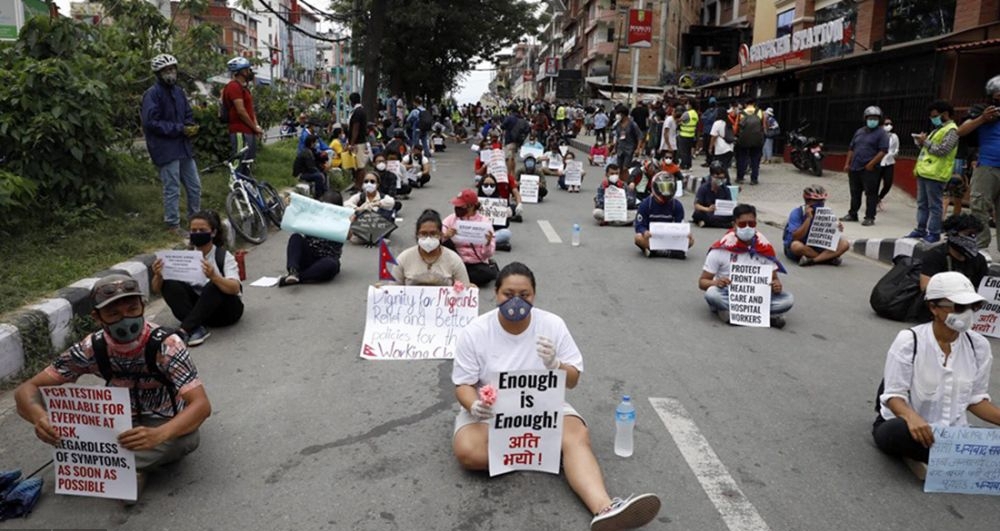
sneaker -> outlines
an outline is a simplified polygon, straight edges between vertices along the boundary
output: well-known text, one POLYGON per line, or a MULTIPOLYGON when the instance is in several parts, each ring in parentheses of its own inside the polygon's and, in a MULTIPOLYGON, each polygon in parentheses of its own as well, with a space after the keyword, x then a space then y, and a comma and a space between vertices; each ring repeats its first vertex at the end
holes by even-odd
POLYGON ((619 498, 614 498, 609 506, 596 515, 591 522, 591 531, 615 531, 642 527, 654 519, 659 512, 661 503, 658 497, 654 494, 644 494, 637 496, 631 496, 623 500, 619 498))
POLYGON ((865 218, 861 223, 862 226, 871 226, 875 224, 875 223, 874 219, 870 218, 865 218))
POLYGON ((915 238, 920 239, 925 238, 926 234, 923 230, 915 229, 903 237, 906 238, 915 238))
POLYGON ((704 228, 705 224, 705 222, 704 220, 700 220, 696 222, 696 225, 700 228, 704 228))
POLYGON ((651 250, 647 248, 643 248, 642 251, 645 257, 649 258, 652 257, 652 252, 651 250))
POLYGON ((295 272, 291 272, 287 275, 279 278, 278 287, 284 287, 299 284, 300 280, 295 272))
POLYGON ((189 334, 187 344, 189 347, 193 347, 201 345, 212 334, 204 326, 200 326, 195 329, 189 334))
POLYGON ((927 243, 931 243, 931 244, 939 242, 941 238, 940 234, 933 234, 929 233, 922 239, 927 243))
POLYGON ((521 214, 517 214, 507 219, 512 222, 519 222, 517 223, 523 222, 523 218, 521 214))
POLYGON ((750 183, 750 185, 755 186, 759 184, 759 182, 757 181, 753 181, 753 179, 750 183))
POLYGON ((826 263, 833 266, 840 266, 842 263, 842 258, 838 257, 832 259, 827 262, 826 263))
POLYGON ((848 214, 840 218, 840 221, 852 222, 856 222, 858 221, 858 217, 856 215, 852 215, 848 214))
POLYGON ((772 328, 780 329, 784 328, 786 322, 784 318, 779 315, 774 315, 776 316, 771 316, 770 320, 770 324, 772 328))
POLYGON ((730 312, 726 310, 721 310, 716 312, 716 316, 720 319, 719 320, 725 324, 730 324, 730 312))
POLYGON ((496 246, 496 250, 499 251, 503 251, 510 252, 512 249, 510 242, 503 242, 501 243, 497 243, 496 246))
POLYGON ((815 264, 815 261, 811 258, 806 256, 802 256, 799 260, 799 266, 804 267, 806 267, 811 266, 815 264))
POLYGON ((677 259, 683 260, 686 259, 686 254, 684 251, 674 250, 670 250, 666 251, 662 251, 662 255, 668 258, 677 259))

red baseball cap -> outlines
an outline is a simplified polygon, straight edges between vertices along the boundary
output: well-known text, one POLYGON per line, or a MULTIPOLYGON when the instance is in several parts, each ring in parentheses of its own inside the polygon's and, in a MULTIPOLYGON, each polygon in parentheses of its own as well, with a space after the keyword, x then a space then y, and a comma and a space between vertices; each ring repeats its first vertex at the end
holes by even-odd
POLYGON ((465 189, 457 196, 451 200, 451 204, 455 206, 472 206, 478 204, 478 197, 476 191, 471 189, 465 189))

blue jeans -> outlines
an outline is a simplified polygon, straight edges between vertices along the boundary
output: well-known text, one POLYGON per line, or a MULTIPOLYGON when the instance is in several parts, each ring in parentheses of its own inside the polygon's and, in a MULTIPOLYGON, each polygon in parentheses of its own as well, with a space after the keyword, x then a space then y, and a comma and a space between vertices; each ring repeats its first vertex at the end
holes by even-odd
POLYGON ((762 152, 762 148, 747 148, 735 147, 737 175, 737 181, 743 180, 748 171, 750 172, 751 182, 756 183, 758 182, 762 152))
POLYGON ((317 172, 313 173, 304 173, 299 175, 297 179, 313 184, 313 195, 315 199, 319 199, 328 189, 326 175, 321 172, 317 172))
POLYGON ((419 143, 422 147, 423 155, 429 157, 433 156, 430 150, 428 140, 428 132, 419 130, 419 128, 414 128, 412 131, 411 142, 411 146, 415 146, 419 143))
POLYGON ((773 157, 774 137, 765 138, 763 149, 763 160, 769 162, 773 157))
MULTIPOLYGON (((721 311, 728 311, 729 307, 729 292, 728 287, 724 288, 720 288, 713 286, 707 289, 704 297, 713 313, 721 311)), ((794 303, 794 298, 790 293, 783 291, 777 294, 772 293, 771 298, 770 311, 771 315, 779 315, 788 312, 792 307, 794 303)))
POLYGON ((946 183, 928 179, 918 176, 917 181, 918 188, 917 203, 917 224, 916 231, 931 235, 940 235, 941 231, 943 203, 943 191, 946 183))
POLYGON ((512 233, 510 229, 505 228, 495 230, 495 239, 497 244, 505 243, 509 243, 512 237, 512 233))
MULTIPOLYGON (((233 156, 246 145, 250 149, 242 156, 241 160, 245 161, 255 159, 257 151, 257 135, 248 133, 230 133, 231 152, 233 156)), ((244 175, 251 176, 250 170, 248 165, 244 163, 239 166, 237 171, 244 175)))
POLYGON ((177 159, 159 167, 159 175, 163 184, 164 216, 164 223, 170 227, 178 227, 180 223, 179 211, 180 189, 181 183, 185 187, 187 199, 187 208, 188 218, 201 210, 200 201, 201 186, 200 179, 195 162, 193 158, 177 159))

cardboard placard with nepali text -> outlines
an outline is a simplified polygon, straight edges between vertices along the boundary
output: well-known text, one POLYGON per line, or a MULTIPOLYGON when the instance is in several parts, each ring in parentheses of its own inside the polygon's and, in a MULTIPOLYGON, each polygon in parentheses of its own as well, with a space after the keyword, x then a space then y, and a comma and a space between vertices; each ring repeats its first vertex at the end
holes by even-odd
POLYGON ((985 276, 982 280, 978 289, 978 294, 986 299, 985 304, 975 313, 972 330, 989 337, 1000 337, 1000 277, 992 276, 985 276))
POLYGON ((770 327, 771 282, 774 266, 763 262, 745 253, 736 255, 736 261, 731 266, 729 293, 729 300, 730 324, 751 327, 770 327))
POLYGON ((923 492, 963 493, 968 494, 1000 495, 1000 430, 964 427, 942 427, 934 426, 934 443, 930 449, 928 467, 923 492))
POLYGON ((511 371, 498 373, 494 385, 497 391, 497 399, 493 406, 494 416, 489 421, 489 471, 491 477, 517 470, 529 470, 559 474, 564 416, 563 412, 566 372, 562 370, 541 371, 511 371))
POLYGON ((570 160, 565 162, 565 172, 564 183, 569 186, 578 186, 582 184, 583 170, 583 161, 570 160))
POLYGON ((380 360, 453 359, 459 330, 478 316, 478 288, 466 288, 459 292, 450 286, 369 286, 368 293, 366 321, 360 357, 364 359, 380 360))
POLYGON ((481 213, 484 217, 489 217, 493 225, 498 226, 502 226, 506 225, 506 221, 510 209, 507 199, 501 198, 480 197, 481 213))
POLYGON ((505 183, 509 182, 506 162, 503 155, 503 152, 499 150, 495 150, 488 164, 488 174, 493 176, 498 183, 505 183))
POLYGON ((627 222, 627 195, 625 190, 614 185, 610 185, 605 189, 604 196, 604 221, 609 222, 627 222))
POLYGON ((63 494, 129 500, 135 500, 137 496, 137 485, 134 453, 119 444, 118 435, 133 428, 129 388, 64 385, 40 388, 51 426, 60 434, 60 441, 53 453, 57 494, 63 494))
POLYGON ((540 177, 536 175, 521 175, 519 189, 523 203, 535 204, 539 202, 540 177))
POLYGON ((837 250, 841 235, 839 228, 839 222, 836 216, 830 208, 822 207, 824 208, 816 208, 807 238, 806 244, 811 247, 816 247, 829 250, 837 250))

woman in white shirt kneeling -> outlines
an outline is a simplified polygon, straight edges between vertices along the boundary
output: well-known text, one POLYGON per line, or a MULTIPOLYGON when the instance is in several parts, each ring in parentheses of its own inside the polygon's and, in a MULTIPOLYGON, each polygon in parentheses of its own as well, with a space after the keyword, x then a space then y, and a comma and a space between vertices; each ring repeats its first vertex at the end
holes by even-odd
POLYGON ((984 421, 1000 425, 1000 409, 990 401, 988 390, 992 358, 990 343, 980 334, 971 330, 975 312, 985 301, 963 274, 956 272, 941 272, 931 278, 925 293, 925 299, 933 317, 932 321, 898 333, 888 352, 884 372, 884 386, 879 395, 876 407, 879 414, 873 426, 873 435, 877 447, 885 453, 927 463, 934 440, 933 427, 968 427, 967 410, 984 421))

